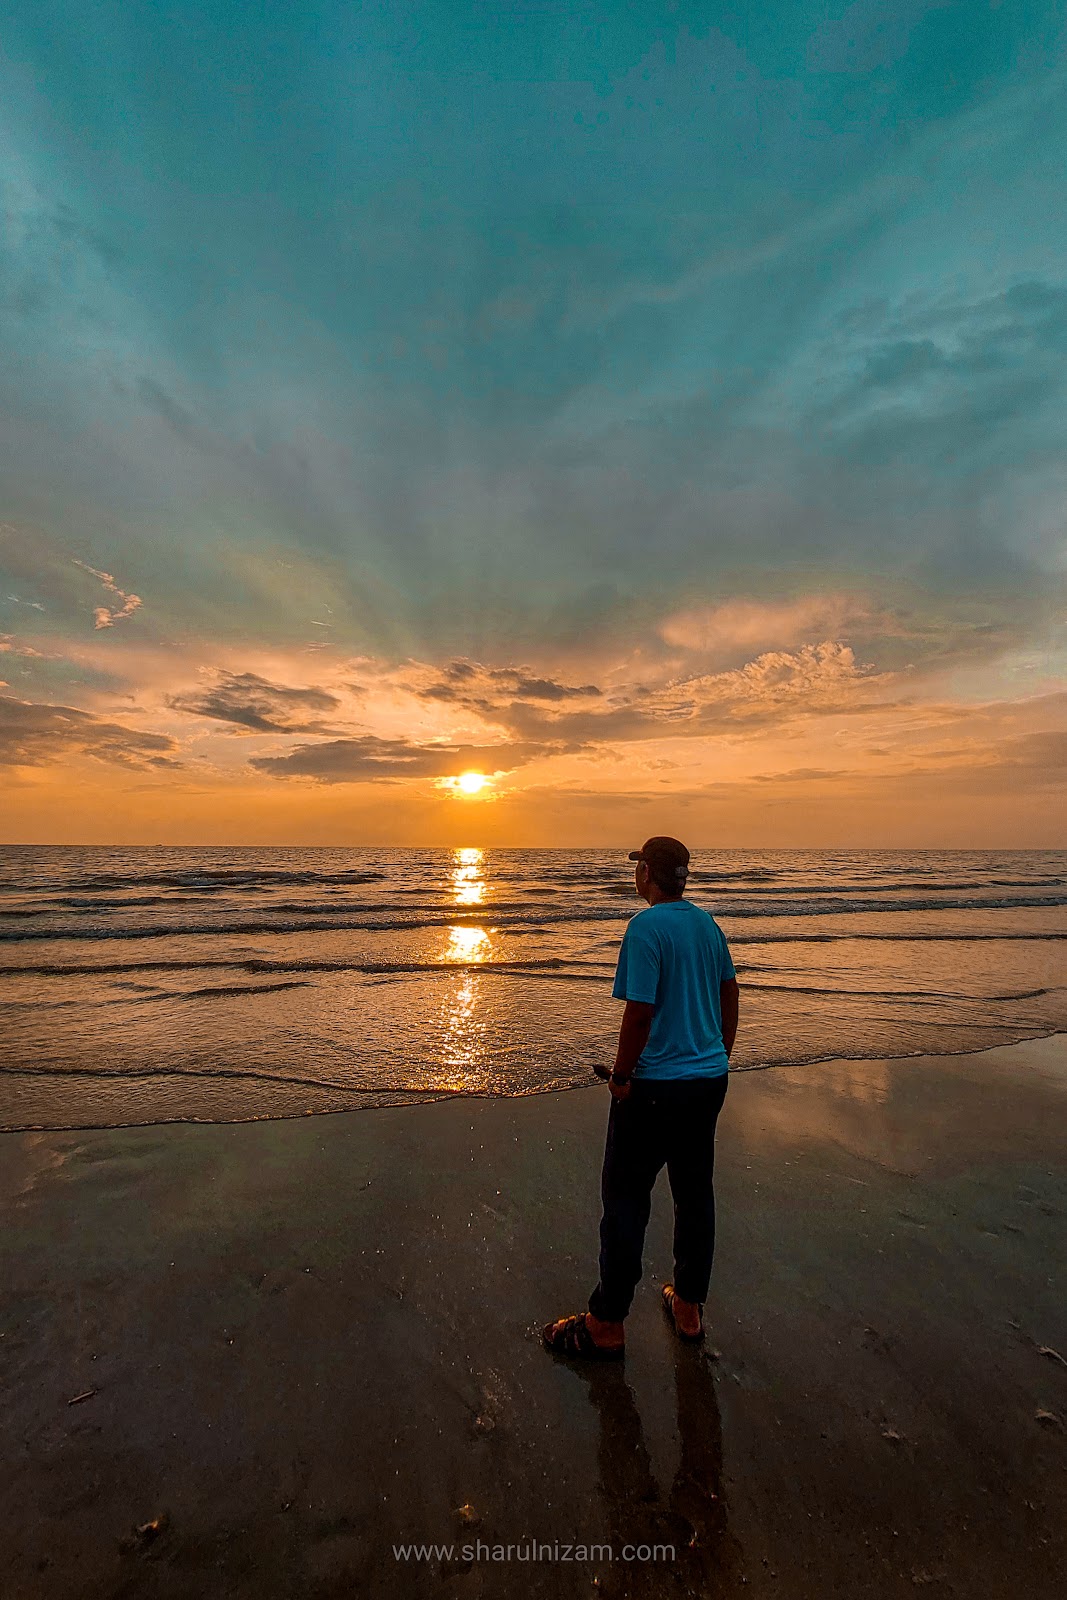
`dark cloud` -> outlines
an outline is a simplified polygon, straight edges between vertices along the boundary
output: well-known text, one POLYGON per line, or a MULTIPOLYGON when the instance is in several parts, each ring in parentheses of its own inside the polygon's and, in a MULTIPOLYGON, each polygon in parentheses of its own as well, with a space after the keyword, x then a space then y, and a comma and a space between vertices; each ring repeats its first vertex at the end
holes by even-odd
POLYGON ((325 783, 363 782, 409 778, 452 777, 472 769, 491 773, 513 770, 552 750, 550 745, 519 744, 486 746, 464 745, 419 745, 405 740, 365 736, 300 745, 286 755, 254 758, 249 765, 273 777, 309 777, 325 783))
POLYGON ((794 783, 805 783, 839 779, 852 775, 841 769, 834 769, 807 767, 798 767, 775 773, 753 775, 749 782, 756 785, 767 785, 776 786, 794 783))
POLYGON ((485 705, 484 700, 472 698, 469 692, 458 686, 447 682, 440 682, 426 687, 417 691, 419 698, 455 703, 481 710, 485 705))
POLYGON ((319 720, 308 720, 307 712, 332 712, 340 703, 337 697, 326 691, 312 687, 291 687, 275 684, 252 672, 238 674, 222 672, 213 687, 202 692, 190 692, 172 697, 168 703, 177 710, 229 724, 235 729, 258 733, 301 733, 334 731, 319 720))
POLYGON ((113 764, 138 767, 173 767, 179 764, 172 758, 178 748, 174 740, 166 736, 141 732, 97 718, 91 714, 71 707, 26 702, 0 695, 0 766, 41 765, 62 757, 85 756, 113 764))
POLYGON ((573 686, 564 685, 545 679, 520 677, 514 685, 513 694, 515 698, 558 702, 569 699, 600 696, 602 692, 596 685, 573 686))
POLYGON ((550 679, 530 675, 524 668, 489 668, 480 664, 453 660, 443 672, 439 680, 418 690, 421 698, 459 704, 488 716, 497 704, 505 704, 510 700, 554 702, 601 696, 602 691, 595 685, 572 686, 550 679))

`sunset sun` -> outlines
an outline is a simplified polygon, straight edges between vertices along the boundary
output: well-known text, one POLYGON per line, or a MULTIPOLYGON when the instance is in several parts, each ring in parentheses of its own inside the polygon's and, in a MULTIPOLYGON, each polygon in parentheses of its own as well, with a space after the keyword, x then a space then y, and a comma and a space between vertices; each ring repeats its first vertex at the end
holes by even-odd
POLYGON ((436 787, 455 797, 488 799, 495 797, 492 792, 494 784, 493 778, 479 771, 469 770, 460 774, 440 777, 435 780, 436 787))

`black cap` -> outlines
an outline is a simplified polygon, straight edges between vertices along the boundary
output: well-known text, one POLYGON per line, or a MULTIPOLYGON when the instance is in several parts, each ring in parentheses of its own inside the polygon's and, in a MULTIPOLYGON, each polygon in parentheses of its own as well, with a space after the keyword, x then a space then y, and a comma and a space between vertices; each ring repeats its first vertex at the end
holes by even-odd
POLYGON ((669 836, 653 836, 638 850, 629 852, 630 861, 645 861, 656 882, 667 883, 673 880, 682 886, 687 878, 691 852, 678 840, 669 836))

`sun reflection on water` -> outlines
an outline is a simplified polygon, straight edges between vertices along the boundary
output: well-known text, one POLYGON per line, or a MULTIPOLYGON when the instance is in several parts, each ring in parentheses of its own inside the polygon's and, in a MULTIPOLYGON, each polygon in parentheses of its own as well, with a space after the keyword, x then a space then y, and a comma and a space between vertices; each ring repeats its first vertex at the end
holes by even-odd
POLYGON ((446 960, 482 962, 488 959, 491 948, 490 934, 484 929, 470 926, 454 926, 449 929, 449 944, 445 954, 446 960))
POLYGON ((477 1002, 481 979, 475 973, 467 973, 450 988, 445 1015, 445 1033, 442 1065, 445 1070, 440 1085, 456 1092, 475 1092, 480 1086, 484 1070, 485 1022, 479 1020, 477 1002))
MULTIPOLYGON (((483 981, 474 971, 456 975, 448 987, 443 1019, 445 1030, 442 1066, 445 1070, 444 1086, 459 1092, 477 1090, 485 1071, 486 1022, 481 1015, 480 990, 483 981)), ((456 907, 476 907, 484 904, 488 892, 484 872, 485 855, 479 847, 466 847, 454 849, 449 869, 449 886, 456 907)), ((444 962, 479 964, 490 960, 492 951, 491 931, 479 926, 456 924, 447 928, 448 942, 443 954, 444 962)))
POLYGON ((475 847, 455 849, 451 875, 452 893, 457 904, 465 906, 481 904, 485 899, 486 885, 482 872, 485 852, 475 847))

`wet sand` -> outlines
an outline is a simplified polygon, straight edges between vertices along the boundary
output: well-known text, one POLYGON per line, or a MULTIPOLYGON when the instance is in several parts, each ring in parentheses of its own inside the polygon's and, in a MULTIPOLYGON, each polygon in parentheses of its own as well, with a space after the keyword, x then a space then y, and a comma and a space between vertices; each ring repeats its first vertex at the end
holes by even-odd
POLYGON ((607 1099, 601 1088, 515 1100, 462 1100, 281 1123, 0 1135, 0 1366, 3 1372, 0 1580, 1 1597, 240 1597, 616 1595, 1049 1597, 1062 1591, 1067 1440, 1067 1313, 1062 1247, 1067 1199, 1067 1047, 1062 1037, 964 1057, 833 1064, 736 1075, 719 1128, 719 1247, 706 1351, 679 1346, 661 1317, 657 1285, 670 1271, 670 1198, 660 1186, 624 1366, 570 1367, 544 1354, 535 1335, 540 1322, 583 1306, 595 1274, 599 1166, 607 1099), (397 1561, 394 1544, 455 1544, 455 1555, 397 1561), (674 1559, 623 1561, 624 1545, 673 1545, 674 1559), (563 1560, 564 1547, 613 1543, 616 1559, 563 1560))

